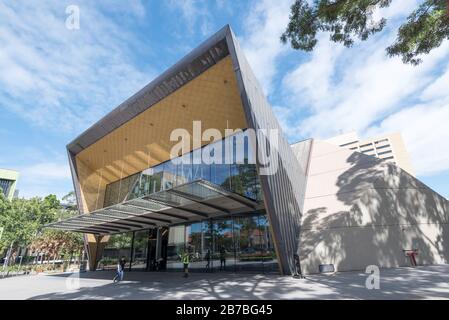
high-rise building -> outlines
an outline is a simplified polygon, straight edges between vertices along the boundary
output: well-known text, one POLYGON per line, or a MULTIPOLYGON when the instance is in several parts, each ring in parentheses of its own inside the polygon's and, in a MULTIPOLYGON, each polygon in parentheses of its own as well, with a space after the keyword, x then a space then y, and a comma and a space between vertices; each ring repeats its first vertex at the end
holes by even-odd
POLYGON ((395 164, 412 175, 416 175, 414 169, 411 163, 410 157, 405 146, 405 144, 400 133, 390 133, 379 136, 360 139, 356 132, 354 131, 343 134, 324 140, 325 142, 329 143, 368 155, 374 156, 387 162, 390 162, 395 164))
POLYGON ((17 181, 19 177, 19 172, 12 170, 4 169, 0 169, 0 187, 7 198, 11 200, 14 196, 16 193, 16 187, 17 181))

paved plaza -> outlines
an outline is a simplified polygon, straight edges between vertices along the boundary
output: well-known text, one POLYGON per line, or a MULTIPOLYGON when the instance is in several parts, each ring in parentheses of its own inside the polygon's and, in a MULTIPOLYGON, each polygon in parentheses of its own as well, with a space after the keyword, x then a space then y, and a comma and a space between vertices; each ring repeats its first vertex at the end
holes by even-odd
POLYGON ((22 276, 0 279, 0 299, 382 299, 449 299, 449 265, 440 265, 412 268, 380 269, 380 289, 367 290, 365 284, 368 274, 360 272, 347 272, 330 275, 313 275, 303 279, 273 275, 218 273, 205 274, 193 273, 185 280, 181 273, 171 272, 152 273, 136 272, 127 272, 123 282, 114 284, 111 280, 114 274, 108 271, 90 272, 79 274, 65 273, 61 274, 22 276))

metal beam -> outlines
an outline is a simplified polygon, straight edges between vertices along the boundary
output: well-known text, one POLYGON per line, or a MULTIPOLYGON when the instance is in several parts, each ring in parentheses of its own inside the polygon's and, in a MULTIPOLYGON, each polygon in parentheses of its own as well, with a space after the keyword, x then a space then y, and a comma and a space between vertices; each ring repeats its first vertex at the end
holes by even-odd
MULTIPOLYGON (((205 213, 200 212, 193 210, 181 207, 182 206, 176 205, 170 205, 170 207, 171 207, 178 210, 186 212, 200 216, 208 218, 209 216, 205 213)), ((158 200, 151 198, 152 200, 161 204, 164 204, 164 202, 160 200, 158 200)))
MULTIPOLYGON (((132 206, 138 208, 147 210, 149 212, 162 215, 166 215, 175 218, 187 221, 190 220, 186 217, 185 217, 178 215, 170 213, 166 213, 163 211, 152 211, 145 207, 133 204, 134 205, 126 204, 128 206, 132 206)), ((169 210, 167 209, 162 209, 165 210, 169 210)))
POLYGON ((166 192, 172 193, 183 198, 187 199, 205 206, 211 208, 211 209, 220 211, 226 213, 230 214, 232 212, 231 211, 225 208, 215 205, 207 203, 204 203, 202 199, 199 197, 192 195, 186 193, 178 190, 170 189, 166 192))
POLYGON ((94 228, 99 230, 112 231, 120 231, 120 229, 128 230, 132 230, 129 228, 122 227, 119 229, 115 228, 103 227, 105 226, 101 227, 96 225, 84 226, 77 225, 79 226, 70 225, 67 225, 61 224, 62 227, 66 226, 70 228, 73 227, 80 229, 87 228, 94 228))
MULTIPOLYGON (((128 204, 125 205, 127 206, 139 209, 144 210, 147 212, 143 214, 154 213, 158 214, 160 213, 156 212, 143 208, 139 206, 128 204)), ((170 220, 159 218, 153 218, 149 216, 145 216, 145 218, 157 221, 169 223, 172 223, 172 221, 170 220)), ((140 215, 139 217, 141 217, 140 215)))
MULTIPOLYGON (((141 224, 154 226, 157 224, 149 222, 145 221, 135 220, 135 218, 140 218, 146 220, 155 220, 145 216, 128 216, 129 218, 124 217, 123 219, 119 220, 120 221, 124 220, 129 222, 133 222, 141 224)), ((96 215, 108 216, 112 216, 106 213, 96 213, 96 215)))
POLYGON ((209 185, 204 181, 200 181, 199 184, 222 195, 235 201, 238 202, 243 205, 252 209, 256 209, 256 205, 254 204, 252 200, 247 199, 242 196, 236 196, 232 193, 230 192, 226 192, 215 188, 209 185))
POLYGON ((128 214, 132 217, 140 218, 142 217, 148 220, 161 221, 159 222, 171 223, 171 221, 170 220, 154 218, 154 219, 150 217, 143 217, 143 214, 147 214, 148 213, 138 214, 133 214, 126 211, 111 208, 110 210, 116 212, 118 212, 128 214))
MULTIPOLYGON (((104 223, 95 224, 100 226, 104 224, 112 225, 113 224, 120 226, 120 225, 132 227, 140 227, 142 226, 131 223, 127 223, 129 222, 132 222, 131 219, 127 219, 125 218, 123 219, 111 216, 108 216, 116 220, 112 220, 98 219, 98 217, 90 217, 88 218, 94 220, 99 221, 103 221, 104 223)), ((97 215, 106 216, 108 215, 103 215, 99 213, 94 213, 96 214, 91 214, 92 216, 97 215)), ((142 221, 141 224, 145 224, 146 223, 142 221)), ((139 223, 139 221, 135 221, 133 222, 139 223)))

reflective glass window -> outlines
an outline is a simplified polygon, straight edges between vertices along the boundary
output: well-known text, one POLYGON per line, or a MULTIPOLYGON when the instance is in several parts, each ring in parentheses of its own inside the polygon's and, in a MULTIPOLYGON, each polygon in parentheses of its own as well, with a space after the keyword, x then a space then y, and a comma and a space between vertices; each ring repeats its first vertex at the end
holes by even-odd
POLYGON ((128 233, 117 234, 111 235, 104 249, 102 258, 99 262, 98 267, 100 269, 107 269, 116 270, 118 261, 123 257, 124 257, 127 263, 127 269, 129 266, 131 255, 131 248, 132 242, 133 232, 126 232, 128 233))
POLYGON ((234 241, 233 236, 233 220, 218 220, 214 222, 212 231, 213 239, 213 249, 214 268, 215 270, 230 271, 234 271, 235 261, 234 241))
POLYGON ((186 233, 185 226, 178 226, 170 227, 169 230, 167 250, 167 269, 182 269, 181 257, 182 253, 185 248, 186 241, 186 233))
POLYGON ((135 231, 134 237, 133 250, 132 269, 138 270, 142 270, 146 269, 146 265, 148 252, 148 246, 149 230, 135 231))
POLYGON ((240 217, 235 220, 234 228, 236 248, 236 270, 261 270, 263 267, 262 263, 263 255, 262 236, 261 231, 259 228, 259 216, 250 216, 246 217, 240 217))

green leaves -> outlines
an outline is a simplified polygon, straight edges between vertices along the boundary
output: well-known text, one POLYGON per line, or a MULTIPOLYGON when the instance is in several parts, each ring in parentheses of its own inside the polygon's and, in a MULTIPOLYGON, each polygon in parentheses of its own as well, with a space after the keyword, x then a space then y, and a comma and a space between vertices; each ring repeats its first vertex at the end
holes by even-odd
POLYGON ((316 37, 317 32, 319 29, 319 20, 318 22, 316 11, 311 8, 306 1, 299 0, 301 1, 295 1, 291 8, 290 22, 289 23, 286 31, 282 35, 280 40, 284 43, 290 41, 291 45, 294 49, 298 49, 306 51, 312 51, 317 42, 316 37))
POLYGON ((448 0, 427 0, 419 6, 419 8, 410 15, 406 23, 399 28, 398 36, 394 44, 387 48, 387 53, 390 57, 395 56, 401 56, 404 63, 409 63, 416 65, 423 61, 417 56, 429 53, 431 50, 440 46, 443 40, 449 39, 449 21, 448 0))
POLYGON ((0 226, 3 227, 3 234, 0 240, 0 252, 8 248, 12 243, 15 248, 22 246, 27 246, 42 230, 43 225, 53 222, 64 216, 71 216, 78 213, 75 211, 70 211, 63 209, 55 195, 50 195, 44 198, 20 199, 15 199, 9 200, 0 194, 0 226))
MULTIPOLYGON (((296 0, 291 7, 290 20, 285 32, 281 35, 281 41, 285 43, 289 42, 294 49, 312 51, 317 43, 316 35, 320 32, 330 32, 330 41, 342 43, 346 47, 352 46, 356 38, 364 41, 374 34, 383 30, 387 21, 383 18, 377 21, 373 20, 374 10, 389 6, 393 0, 315 0, 312 6, 305 0, 296 0)), ((395 56, 401 56, 404 63, 418 64, 422 61, 418 56, 429 52, 440 45, 444 39, 449 39, 449 21, 448 0, 426 0, 408 18, 407 22, 399 28, 398 35, 396 42, 387 48, 387 53, 390 57, 395 56)))

